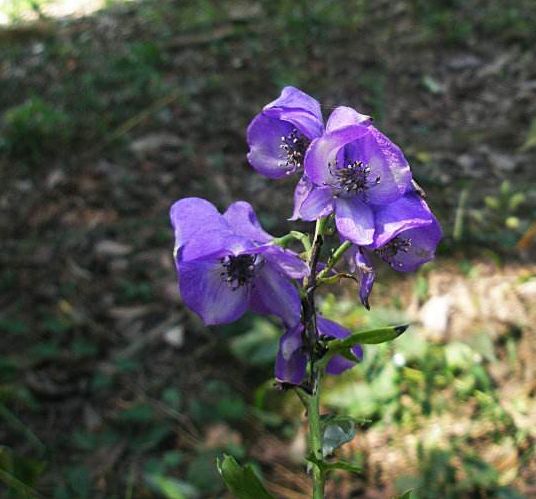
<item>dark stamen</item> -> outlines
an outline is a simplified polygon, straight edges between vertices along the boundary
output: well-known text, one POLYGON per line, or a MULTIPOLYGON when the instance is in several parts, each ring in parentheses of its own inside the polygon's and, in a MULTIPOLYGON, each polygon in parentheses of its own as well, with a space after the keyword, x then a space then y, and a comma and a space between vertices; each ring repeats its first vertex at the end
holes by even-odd
MULTIPOLYGON (((401 252, 406 254, 412 246, 412 242, 410 238, 406 239, 398 236, 382 247, 375 251, 380 257, 388 262, 393 262, 394 258, 401 252)), ((396 264, 401 267, 402 263, 396 264)))
POLYGON ((372 184, 376 185, 380 183, 380 178, 378 175, 374 180, 369 179, 371 171, 370 167, 365 164, 361 161, 354 161, 341 168, 336 168, 336 161, 335 165, 329 164, 328 166, 331 173, 337 179, 337 183, 336 187, 340 189, 342 193, 353 194, 362 193, 366 191, 372 184))
POLYGON ((220 274, 223 281, 227 282, 227 283, 233 291, 249 283, 253 279, 255 272, 255 265, 257 261, 257 255, 235 255, 226 256, 220 260, 224 270, 220 274))
POLYGON ((281 161, 279 165, 287 170, 287 174, 293 173, 302 168, 305 152, 310 141, 295 128, 293 128, 289 134, 281 137, 281 143, 280 147, 282 150, 285 157, 285 161, 281 161))

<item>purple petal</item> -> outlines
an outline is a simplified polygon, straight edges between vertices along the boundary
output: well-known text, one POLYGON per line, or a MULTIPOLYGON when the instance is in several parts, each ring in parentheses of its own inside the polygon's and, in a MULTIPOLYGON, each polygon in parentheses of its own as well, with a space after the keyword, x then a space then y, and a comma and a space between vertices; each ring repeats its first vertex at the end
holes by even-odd
POLYGON ((192 197, 179 200, 172 205, 170 209, 170 217, 175 236, 175 250, 183 246, 188 242, 206 232, 221 232, 223 237, 232 234, 230 227, 214 205, 206 200, 199 198, 192 197))
POLYGON ((324 316, 317 315, 317 328, 320 335, 325 336, 331 338, 340 339, 344 339, 352 333, 348 329, 335 322, 325 318, 324 316))
POLYGON ((228 255, 232 255, 236 256, 249 253, 254 254, 258 252, 257 247, 249 239, 239 236, 233 235, 222 237, 221 233, 213 231, 199 235, 190 241, 179 251, 177 259, 179 263, 183 261, 191 261, 199 259, 218 258, 222 258, 228 255), (212 251, 208 252, 211 247, 212 251))
POLYGON ((301 303, 298 291, 290 282, 288 277, 283 274, 278 268, 270 262, 266 261, 262 268, 258 271, 253 282, 251 298, 251 305, 252 309, 260 313, 267 314, 272 314, 282 319, 286 325, 292 326, 298 323, 301 318, 301 303))
POLYGON ((343 106, 339 106, 331 113, 326 126, 326 132, 329 133, 341 128, 351 125, 360 124, 369 124, 371 120, 370 116, 364 115, 349 107, 343 106))
POLYGON ((373 243, 372 248, 378 248, 383 246, 400 233, 410 229, 430 225, 433 221, 434 217, 431 211, 423 199, 418 195, 414 193, 409 193, 394 202, 380 207, 375 210, 375 220, 376 230, 373 243))
POLYGON ((369 298, 375 279, 375 273, 370 260, 361 247, 352 247, 349 254, 351 259, 350 264, 351 271, 356 273, 360 281, 359 295, 361 303, 368 309, 370 309, 369 298))
POLYGON ((305 375, 306 369, 307 357, 303 349, 303 345, 302 334, 304 329, 301 323, 292 328, 289 328, 285 334, 281 337, 279 349, 276 360, 275 369, 275 376, 278 381, 297 385, 301 383, 305 375))
POLYGON ((229 252, 233 254, 238 254, 252 245, 248 241, 228 233, 217 230, 202 232, 200 231, 176 251, 176 259, 178 262, 195 260, 208 257, 211 255, 216 255, 221 253, 226 254, 229 252))
POLYGON ((257 242, 264 243, 271 241, 274 238, 262 228, 252 207, 249 203, 242 201, 238 201, 230 205, 223 215, 223 216, 236 235, 242 236, 257 242))
MULTIPOLYGON (((339 324, 321 316, 317 316, 317 325, 319 333, 323 336, 338 339, 343 339, 350 335, 352 331, 350 331, 339 324)), ((350 368, 354 367, 355 363, 341 356, 334 356, 329 362, 327 366, 326 371, 328 374, 337 375, 350 368)), ((361 360, 363 355, 361 346, 357 345, 352 348, 352 351, 358 360, 361 360)))
POLYGON ((179 276, 179 286, 182 299, 186 305, 199 315, 206 325, 223 324, 235 321, 247 310, 250 290, 248 286, 242 286, 234 290, 223 279, 221 273, 223 269, 219 260, 196 260, 180 262, 178 266, 179 276))
POLYGON ((288 220, 293 221, 297 220, 301 217, 300 210, 304 200, 306 199, 313 187, 311 181, 304 175, 298 182, 295 189, 294 194, 294 207, 292 217, 288 220))
POLYGON ((376 253, 394 269, 398 271, 405 272, 415 271, 418 267, 434 258, 436 248, 442 236, 441 228, 434 216, 431 225, 429 225, 408 230, 400 233, 393 239, 384 246, 375 251, 376 253))
POLYGON ((330 171, 337 162, 339 151, 346 145, 369 133, 368 127, 361 125, 353 125, 338 129, 330 133, 326 133, 321 137, 313 140, 306 153, 304 161, 305 172, 314 184, 320 186, 333 185, 336 180, 330 171))
POLYGON ((366 204, 356 197, 349 198, 337 198, 335 202, 335 218, 337 229, 342 237, 358 245, 368 245, 372 243, 374 234, 374 216, 372 211, 366 204))
POLYGON ((247 141, 250 147, 247 157, 249 162, 256 171, 269 178, 277 179, 285 176, 291 172, 286 164, 286 154, 281 147, 282 142, 282 138, 290 134, 294 127, 288 122, 266 116, 262 113, 255 117, 248 127, 247 134, 247 141))
POLYGON ((369 298, 373 285, 375 281, 375 272, 368 270, 363 270, 359 272, 360 278, 360 283, 359 296, 360 300, 364 307, 368 310, 370 309, 369 298))
POLYGON ((302 260, 294 252, 282 248, 278 246, 264 246, 259 253, 263 255, 272 265, 276 267, 290 278, 300 279, 309 274, 309 268, 306 263, 302 260))
POLYGON ((411 184, 411 173, 409 165, 401 150, 372 125, 368 127, 369 132, 346 146, 345 151, 346 162, 351 163, 355 161, 361 161, 370 169, 368 177, 369 181, 366 196, 367 202, 380 205, 393 202, 405 193, 411 184))
POLYGON ((300 219, 308 221, 313 221, 332 213, 334 207, 333 198, 333 193, 331 187, 319 187, 313 186, 301 204, 299 211, 300 219))
POLYGON ((323 132, 323 120, 320 105, 317 100, 295 87, 288 86, 283 89, 279 98, 264 107, 263 112, 266 116, 286 121, 291 123, 303 134, 310 140, 320 136, 323 132))
MULTIPOLYGON (((333 375, 338 375, 347 370, 354 367, 356 363, 342 356, 338 355, 332 358, 328 363, 326 367, 326 373, 333 375)), ((362 360, 363 356, 362 346, 356 344, 351 350, 358 360, 362 360)))

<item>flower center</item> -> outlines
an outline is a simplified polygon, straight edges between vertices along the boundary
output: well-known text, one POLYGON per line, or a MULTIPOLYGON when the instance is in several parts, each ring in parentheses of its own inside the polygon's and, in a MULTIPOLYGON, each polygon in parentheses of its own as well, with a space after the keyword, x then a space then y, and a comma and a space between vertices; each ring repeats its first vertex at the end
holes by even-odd
POLYGON ((302 168, 305 152, 310 141, 294 127, 289 134, 281 137, 281 142, 280 147, 283 153, 285 160, 280 162, 279 165, 287 170, 287 174, 291 174, 302 168))
MULTIPOLYGON (((397 236, 383 247, 376 250, 376 253, 383 259, 391 263, 397 255, 401 252, 406 254, 412 246, 412 242, 410 238, 407 239, 397 236)), ((398 263, 398 266, 402 267, 404 265, 402 263, 398 263)))
POLYGON ((341 194, 356 194, 365 192, 372 185, 376 185, 380 183, 380 176, 378 176, 374 179, 369 179, 371 171, 370 167, 361 161, 356 160, 347 164, 344 168, 336 168, 337 162, 333 166, 330 162, 328 166, 330 172, 336 179, 336 186, 341 192, 341 194))
POLYGON ((241 287, 250 283, 254 276, 257 260, 257 255, 249 255, 245 254, 236 256, 232 255, 226 256, 221 259, 223 270, 220 274, 222 280, 226 282, 233 291, 241 287))

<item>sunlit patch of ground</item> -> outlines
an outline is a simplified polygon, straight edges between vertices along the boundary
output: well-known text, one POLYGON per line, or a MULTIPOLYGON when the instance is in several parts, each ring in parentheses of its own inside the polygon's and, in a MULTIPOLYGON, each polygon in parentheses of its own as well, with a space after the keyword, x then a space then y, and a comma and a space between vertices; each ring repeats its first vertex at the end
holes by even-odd
MULTIPOLYGON (((105 0, 37 0, 33 1, 30 0, 0 0, 0 25, 9 25, 16 21, 19 22, 29 22, 37 20, 41 17, 54 18, 58 18, 69 17, 74 18, 89 15, 112 2, 105 0)), ((129 0, 117 0, 112 3, 122 3, 129 0)))

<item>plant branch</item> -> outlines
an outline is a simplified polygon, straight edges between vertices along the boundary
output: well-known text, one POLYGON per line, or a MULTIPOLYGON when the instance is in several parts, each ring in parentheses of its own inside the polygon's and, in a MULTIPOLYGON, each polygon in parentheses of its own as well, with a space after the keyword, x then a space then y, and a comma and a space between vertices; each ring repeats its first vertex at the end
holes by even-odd
POLYGON ((327 265, 318 275, 318 280, 325 278, 333 268, 338 262, 347 250, 351 247, 351 243, 349 241, 345 241, 335 250, 329 259, 327 265))

